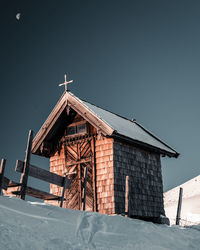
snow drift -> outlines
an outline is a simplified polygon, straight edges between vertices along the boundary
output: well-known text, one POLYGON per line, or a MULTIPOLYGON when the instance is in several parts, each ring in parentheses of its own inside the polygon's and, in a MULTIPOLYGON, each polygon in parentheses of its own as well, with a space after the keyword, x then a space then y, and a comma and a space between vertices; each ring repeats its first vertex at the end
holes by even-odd
POLYGON ((194 249, 199 249, 200 243, 200 225, 195 228, 181 228, 176 226, 172 227, 164 225, 159 225, 148 222, 126 218, 119 216, 109 216, 91 212, 85 212, 66 209, 55 207, 41 203, 36 203, 26 202, 16 198, 0 197, 0 250, 17 249, 23 250, 26 249, 66 249, 116 249, 146 249, 151 250, 179 249, 183 250, 194 249))
POLYGON ((170 224, 175 224, 175 220, 177 211, 178 200, 179 196, 179 190, 181 186, 183 189, 182 209, 181 210, 181 222, 180 220, 181 225, 185 225, 200 224, 200 175, 188 181, 183 184, 172 189, 165 193, 164 194, 164 203, 166 215, 170 220, 170 224))

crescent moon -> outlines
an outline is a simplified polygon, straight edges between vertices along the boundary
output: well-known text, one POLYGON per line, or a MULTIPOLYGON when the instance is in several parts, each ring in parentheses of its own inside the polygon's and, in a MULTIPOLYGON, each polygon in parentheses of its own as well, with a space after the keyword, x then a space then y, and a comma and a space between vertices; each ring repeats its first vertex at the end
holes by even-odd
POLYGON ((16 19, 19 20, 21 15, 21 13, 17 13, 16 15, 16 19))

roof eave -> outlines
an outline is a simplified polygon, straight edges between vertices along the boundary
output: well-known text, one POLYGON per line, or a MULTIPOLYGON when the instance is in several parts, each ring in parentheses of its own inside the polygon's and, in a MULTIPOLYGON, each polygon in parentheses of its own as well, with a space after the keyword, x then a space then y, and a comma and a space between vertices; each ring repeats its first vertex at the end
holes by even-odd
POLYGON ((172 148, 157 137, 154 135, 149 131, 137 122, 135 122, 137 125, 150 135, 155 139, 161 143, 165 146, 169 148, 171 150, 175 152, 177 156, 176 155, 176 159, 179 155, 179 153, 178 153, 172 148))
POLYGON ((134 145, 139 146, 142 148, 147 149, 160 154, 167 155, 169 157, 171 157, 178 158, 178 157, 180 154, 173 150, 174 152, 174 153, 164 150, 149 144, 136 140, 133 139, 118 133, 115 131, 112 136, 113 138, 122 140, 134 145))

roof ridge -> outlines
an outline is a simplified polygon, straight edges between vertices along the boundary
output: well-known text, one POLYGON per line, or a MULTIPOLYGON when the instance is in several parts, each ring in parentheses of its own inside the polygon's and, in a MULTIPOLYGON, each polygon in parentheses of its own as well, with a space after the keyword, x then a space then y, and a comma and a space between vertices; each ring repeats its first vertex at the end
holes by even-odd
POLYGON ((131 120, 126 117, 123 116, 115 113, 115 112, 109 110, 101 107, 92 103, 87 101, 83 99, 78 98, 80 99, 80 100, 90 104, 96 107, 108 112, 113 114, 119 117, 127 120, 131 122, 133 122, 131 120))

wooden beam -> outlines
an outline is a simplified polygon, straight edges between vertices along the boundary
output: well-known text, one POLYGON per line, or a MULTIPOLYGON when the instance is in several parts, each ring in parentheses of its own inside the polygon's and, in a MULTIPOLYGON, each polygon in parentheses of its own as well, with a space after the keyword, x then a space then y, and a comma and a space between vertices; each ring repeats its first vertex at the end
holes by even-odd
MULTIPOLYGON (((79 162, 78 166, 77 171, 78 169, 78 184, 79 200, 79 210, 81 210, 82 202, 82 181, 81 170, 81 166, 79 162)), ((79 158, 80 160, 80 145, 78 142, 77 147, 78 160, 79 158)))
POLYGON ((97 196, 96 181, 96 159, 95 142, 96 140, 94 136, 93 139, 92 144, 93 158, 92 167, 93 183, 93 211, 97 212, 98 211, 97 206, 97 196))
POLYGON ((71 167, 72 168, 66 169, 64 171, 65 176, 66 175, 70 175, 71 174, 77 173, 77 171, 75 169, 78 167, 75 165, 71 167))
POLYGON ((3 187, 4 178, 4 174, 6 162, 6 159, 2 159, 1 161, 0 172, 0 195, 1 195, 3 187))
POLYGON ((29 130, 28 140, 27 145, 25 158, 24 165, 24 169, 22 174, 21 177, 20 181, 21 185, 21 189, 20 198, 24 200, 25 200, 26 191, 28 179, 29 171, 30 162, 31 152, 32 143, 33 135, 33 131, 31 130, 29 130))
POLYGON ((64 198, 65 192, 66 189, 69 188, 70 184, 69 186, 69 181, 71 184, 71 180, 68 179, 66 175, 64 178, 64 180, 63 187, 61 199, 60 203, 60 207, 64 206, 63 205, 64 198))
POLYGON ((77 171, 72 171, 74 172, 66 173, 66 176, 77 174, 77 171))
POLYGON ((126 217, 130 217, 130 213, 129 200, 129 176, 126 176, 126 180, 125 193, 125 215, 126 217))
POLYGON ((86 203, 86 193, 87 185, 87 181, 88 167, 85 167, 84 170, 84 184, 83 195, 82 206, 82 210, 85 211, 86 203))
POLYGON ((71 139, 66 136, 63 137, 62 140, 64 142, 65 146, 69 146, 70 145, 75 143, 73 142, 77 143, 81 143, 84 144, 85 141, 83 140, 92 139, 92 137, 87 134, 86 134, 82 136, 81 136, 78 138, 71 138, 71 139))
POLYGON ((10 182, 10 178, 9 180, 8 178, 4 176, 3 179, 2 185, 2 189, 7 190, 8 187, 10 182))
POLYGON ((9 185, 8 183, 8 188, 17 187, 21 186, 21 184, 10 180, 9 185))
POLYGON ((87 157, 89 158, 80 159, 82 160, 72 161, 68 161, 66 165, 69 166, 80 164, 84 163, 91 162, 91 157, 87 157))
MULTIPOLYGON (((65 180, 66 182, 66 188, 70 188, 70 184, 71 182, 67 177, 67 179, 64 177, 48 171, 40 168, 36 166, 32 165, 29 166, 29 171, 28 175, 32 177, 37 178, 44 181, 57 185, 61 187, 63 187, 65 180)), ((24 162, 17 160, 16 165, 15 171, 22 173, 24 168, 24 162)))
POLYGON ((180 221, 181 217, 180 219, 181 212, 182 200, 183 188, 180 187, 179 193, 179 197, 177 211, 176 221, 176 225, 179 225, 180 223, 180 221))
POLYGON ((88 146, 84 147, 84 148, 81 152, 81 157, 84 157, 86 155, 87 157, 88 151, 89 150, 91 150, 90 140, 89 142, 88 140, 87 145, 88 146))
POLYGON ((84 120, 80 120, 82 121, 73 122, 69 125, 67 126, 70 127, 76 126, 82 124, 86 124, 86 121, 84 120))
MULTIPOLYGON (((59 196, 57 196, 43 191, 30 187, 27 186, 26 189, 26 195, 34 197, 39 199, 46 200, 59 200, 62 198, 59 196)), ((20 195, 22 193, 19 191, 13 191, 12 193, 16 195, 20 195)))
POLYGON ((68 147, 68 151, 72 152, 71 153, 71 155, 73 155, 76 160, 77 155, 77 151, 74 150, 72 146, 71 148, 70 144, 68 147))
POLYGON ((87 139, 89 140, 85 141, 85 145, 83 144, 84 145, 83 148, 80 148, 81 155, 84 155, 83 151, 85 150, 85 147, 87 152, 88 146, 88 142, 91 140, 87 139))

